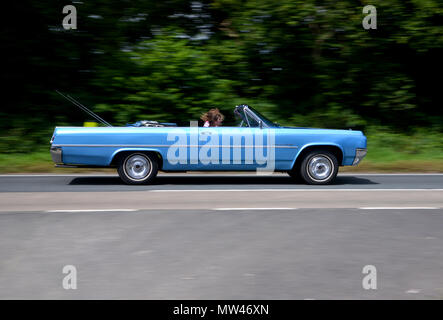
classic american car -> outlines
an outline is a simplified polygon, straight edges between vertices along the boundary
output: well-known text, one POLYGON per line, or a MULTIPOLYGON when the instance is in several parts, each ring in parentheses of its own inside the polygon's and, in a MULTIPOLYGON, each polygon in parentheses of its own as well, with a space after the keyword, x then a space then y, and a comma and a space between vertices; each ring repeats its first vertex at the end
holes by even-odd
POLYGON ((122 181, 128 184, 144 184, 152 182, 159 170, 167 172, 184 171, 256 171, 261 174, 277 171, 286 172, 293 178, 300 179, 309 184, 329 184, 334 180, 340 166, 357 165, 367 154, 367 139, 361 131, 294 127, 284 127, 272 122, 253 108, 246 105, 235 106, 234 113, 239 120, 238 126, 200 127, 193 121, 189 127, 179 127, 171 123, 163 124, 154 121, 140 122, 136 125, 120 127, 56 127, 52 137, 50 151, 56 166, 63 167, 115 167, 122 181), (149 126, 142 125, 149 122, 149 126))

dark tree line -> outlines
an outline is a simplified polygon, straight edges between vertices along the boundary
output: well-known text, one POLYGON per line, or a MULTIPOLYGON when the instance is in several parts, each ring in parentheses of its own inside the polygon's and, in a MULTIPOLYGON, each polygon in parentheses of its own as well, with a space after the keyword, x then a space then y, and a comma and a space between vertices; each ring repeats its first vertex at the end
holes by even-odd
POLYGON ((199 117, 200 113, 211 107, 217 107, 229 116, 235 104, 244 103, 252 105, 279 123, 305 126, 348 127, 365 129, 369 126, 388 126, 405 133, 419 126, 442 131, 442 101, 440 97, 442 74, 440 68, 443 50, 442 3, 436 0, 335 1, 295 0, 281 0, 149 1, 98 0, 94 1, 26 1, 8 3, 2 22, 1 41, 4 55, 1 75, 3 86, 2 105, 0 113, 0 144, 3 152, 29 150, 47 142, 55 125, 81 125, 88 117, 55 93, 55 89, 71 94, 110 122, 121 125, 143 119, 179 122, 184 124, 199 117), (377 30, 365 30, 362 26, 362 9, 367 3, 377 7, 377 30), (77 8, 77 30, 64 30, 62 8, 71 3, 77 8))

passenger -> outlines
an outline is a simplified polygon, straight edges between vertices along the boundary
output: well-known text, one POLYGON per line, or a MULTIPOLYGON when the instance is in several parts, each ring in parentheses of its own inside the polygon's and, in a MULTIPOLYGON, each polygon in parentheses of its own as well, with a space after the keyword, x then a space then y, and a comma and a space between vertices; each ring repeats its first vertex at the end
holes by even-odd
POLYGON ((203 127, 217 127, 221 126, 224 119, 224 115, 220 112, 218 108, 214 108, 201 115, 200 119, 204 121, 203 127))

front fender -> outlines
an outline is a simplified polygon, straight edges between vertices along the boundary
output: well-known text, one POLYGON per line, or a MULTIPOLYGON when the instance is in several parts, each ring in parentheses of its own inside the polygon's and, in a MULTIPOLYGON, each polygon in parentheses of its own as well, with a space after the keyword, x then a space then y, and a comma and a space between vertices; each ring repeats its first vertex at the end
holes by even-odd
POLYGON ((343 164, 345 157, 345 153, 342 146, 338 144, 334 143, 323 143, 319 142, 321 143, 310 143, 302 146, 298 151, 292 163, 292 167, 294 166, 296 162, 299 157, 303 152, 305 150, 312 147, 334 147, 338 148, 341 151, 342 155, 342 163, 339 165, 343 165, 343 164))

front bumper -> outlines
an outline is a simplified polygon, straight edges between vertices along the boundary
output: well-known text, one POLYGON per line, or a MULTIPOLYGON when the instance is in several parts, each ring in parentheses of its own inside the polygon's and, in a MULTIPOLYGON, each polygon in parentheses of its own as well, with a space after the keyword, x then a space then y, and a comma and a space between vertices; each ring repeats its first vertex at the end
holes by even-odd
POLYGON ((352 165, 354 166, 359 164, 364 157, 365 157, 367 153, 367 149, 356 149, 356 154, 352 165))
POLYGON ((50 151, 53 162, 57 164, 62 164, 62 151, 61 147, 52 147, 51 145, 50 151))

